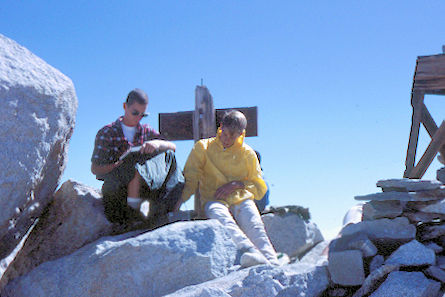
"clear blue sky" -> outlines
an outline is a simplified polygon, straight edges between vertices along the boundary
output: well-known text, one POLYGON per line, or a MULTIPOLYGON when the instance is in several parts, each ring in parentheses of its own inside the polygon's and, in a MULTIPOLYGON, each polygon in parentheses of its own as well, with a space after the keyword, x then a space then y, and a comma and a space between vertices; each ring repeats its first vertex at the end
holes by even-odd
MULTIPOLYGON (((90 172, 90 160, 96 131, 122 114, 122 103, 129 90, 138 87, 145 90, 150 98, 148 123, 157 129, 158 113, 190 110, 194 109, 194 90, 202 78, 214 97, 216 108, 244 106, 259 106, 259 137, 248 138, 247 142, 262 153, 264 171, 271 188, 272 205, 295 204, 310 208, 313 218, 327 238, 336 232, 347 209, 355 204, 354 195, 377 192, 376 180, 402 177, 411 118, 410 93, 416 56, 441 53, 445 38, 445 3, 441 1, 88 1, 29 1, 3 0, 0 4, 0 32, 24 46, 71 78, 75 86, 79 102, 75 131, 70 143, 68 164, 62 181, 72 178, 97 188, 101 185, 90 172)), ((425 100, 439 124, 445 117, 445 97, 430 96, 425 100)), ((182 167, 192 147, 192 141, 177 142, 177 157, 182 167)), ((440 166, 435 159, 425 178, 435 178, 435 172, 440 166)), ((424 150, 428 140, 422 130, 420 150, 424 150)))

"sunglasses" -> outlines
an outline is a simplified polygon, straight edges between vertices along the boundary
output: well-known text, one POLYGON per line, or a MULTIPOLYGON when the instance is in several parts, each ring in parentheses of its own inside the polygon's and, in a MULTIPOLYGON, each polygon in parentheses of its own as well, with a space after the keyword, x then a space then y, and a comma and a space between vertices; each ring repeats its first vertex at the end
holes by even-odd
POLYGON ((135 110, 134 110, 130 113, 134 116, 137 116, 146 117, 150 114, 145 113, 141 113, 135 110))

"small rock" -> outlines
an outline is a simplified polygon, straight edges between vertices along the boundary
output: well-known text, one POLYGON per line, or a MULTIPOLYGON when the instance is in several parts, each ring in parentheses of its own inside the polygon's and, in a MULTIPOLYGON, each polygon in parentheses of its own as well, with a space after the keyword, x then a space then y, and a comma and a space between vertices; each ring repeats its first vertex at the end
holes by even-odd
POLYGON ((421 229, 419 228, 418 236, 420 237, 421 241, 427 241, 433 239, 438 238, 445 235, 445 225, 433 225, 429 226, 423 226, 421 229))
POLYGON ((430 192, 426 193, 422 193, 416 192, 418 193, 400 192, 384 192, 365 195, 354 196, 354 200, 365 201, 407 201, 405 202, 412 201, 430 201, 439 200, 444 198, 445 194, 441 192, 441 194, 439 197, 437 193, 430 192))
POLYGON ((445 269, 445 256, 438 256, 437 259, 437 266, 442 269, 445 269))
POLYGON ((364 221, 356 224, 352 224, 347 226, 341 230, 342 237, 343 236, 359 232, 365 233, 374 243, 378 242, 382 244, 391 244, 400 242, 405 243, 410 241, 414 239, 416 234, 416 227, 409 223, 408 219, 404 217, 399 217, 394 219, 382 219, 370 221, 364 221))
POLYGON ((324 242, 319 243, 300 259, 300 263, 312 264, 316 266, 322 266, 326 264, 327 264, 327 255, 323 254, 323 252, 328 245, 329 245, 329 241, 322 241, 324 242))
POLYGON ((438 254, 442 253, 443 249, 443 247, 439 246, 437 243, 433 242, 427 242, 429 243, 424 243, 425 247, 426 247, 433 250, 436 254, 438 254))
POLYGON ((383 218, 393 218, 397 217, 401 215, 403 211, 403 204, 399 201, 371 201, 363 204, 363 220, 373 220, 383 218))
POLYGON ((415 266, 430 265, 434 265, 436 261, 436 257, 434 251, 428 248, 427 248, 416 240, 414 240, 401 246, 393 253, 389 257, 385 262, 385 264, 397 264, 401 266, 415 266))
POLYGON ((441 183, 445 183, 445 167, 443 167, 438 170, 437 169, 436 176, 437 180, 441 182, 441 183))
POLYGON ((327 296, 332 297, 343 297, 347 295, 348 293, 348 291, 344 288, 331 288, 327 290, 327 296))
POLYGON ((445 214, 445 200, 441 200, 437 202, 424 207, 421 207, 420 210, 421 211, 425 213, 426 213, 445 214))
POLYGON ((392 190, 393 191, 402 191, 411 192, 418 191, 433 190, 438 189, 443 184, 436 180, 426 180, 412 179, 404 178, 402 179, 392 179, 382 180, 378 181, 376 185, 384 191, 392 190))
POLYGON ((441 214, 425 213, 417 211, 415 212, 406 212, 406 211, 401 215, 408 218, 410 222, 414 224, 436 222, 436 221, 445 220, 445 215, 441 214))
POLYGON ((369 267, 370 272, 371 272, 377 269, 384 264, 385 261, 383 256, 381 255, 376 255, 371 261, 369 267))
POLYGON ((355 250, 346 250, 348 251, 332 252, 329 253, 329 262, 328 267, 331 277, 332 282, 342 285, 347 286, 352 286, 361 285, 365 278, 363 263, 363 256, 361 251, 355 250))
POLYGON ((368 236, 364 233, 359 232, 354 234, 346 235, 342 236, 336 239, 332 240, 329 246, 329 251, 336 252, 334 251, 354 250, 358 250, 362 251, 364 257, 371 257, 377 255, 377 249, 373 243, 369 240, 368 236))
POLYGON ((324 240, 320 230, 314 223, 302 219, 299 215, 292 213, 287 213, 283 215, 280 215, 269 213, 262 216, 266 231, 269 236, 270 240, 277 252, 281 252, 286 254, 290 257, 298 257, 316 245, 324 240))
POLYGON ((391 272, 383 284, 374 292, 369 297, 420 297, 426 296, 436 297, 440 289, 440 283, 432 280, 427 279, 424 274, 420 272, 415 272, 395 271, 391 272))
POLYGON ((443 283, 445 283, 445 271, 440 268, 436 266, 430 266, 425 270, 425 274, 430 277, 439 281, 443 283))
POLYGON ((385 277, 390 273, 394 271, 399 269, 399 265, 389 264, 385 265, 383 265, 369 274, 367 278, 365 280, 362 286, 359 290, 357 290, 353 297, 361 297, 366 295, 375 290, 382 280, 385 277))

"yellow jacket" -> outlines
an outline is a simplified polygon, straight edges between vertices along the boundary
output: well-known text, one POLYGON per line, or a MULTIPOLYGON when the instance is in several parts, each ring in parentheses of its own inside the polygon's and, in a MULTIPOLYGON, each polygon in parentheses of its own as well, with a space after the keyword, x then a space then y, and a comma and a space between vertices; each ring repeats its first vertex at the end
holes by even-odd
POLYGON ((228 206, 239 203, 247 199, 261 199, 267 191, 267 187, 262 177, 261 168, 255 153, 251 147, 244 143, 244 133, 239 137, 231 147, 225 150, 219 138, 222 130, 218 129, 217 137, 200 140, 194 146, 187 160, 184 170, 184 174, 186 181, 182 196, 183 201, 187 200, 196 192, 199 182, 199 188, 202 206, 209 201, 218 201, 214 197, 216 190, 221 186, 232 181, 241 181, 245 184, 245 189, 239 189, 233 192, 225 201, 219 200, 228 206))

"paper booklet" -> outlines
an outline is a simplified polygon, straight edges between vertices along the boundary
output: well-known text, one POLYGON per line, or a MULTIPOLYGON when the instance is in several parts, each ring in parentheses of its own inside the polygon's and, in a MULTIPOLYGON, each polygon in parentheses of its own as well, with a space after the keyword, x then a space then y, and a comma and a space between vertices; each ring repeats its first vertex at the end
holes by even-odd
POLYGON ((133 146, 135 147, 131 147, 119 157, 119 160, 122 160, 131 153, 135 153, 140 151, 141 147, 142 146, 133 146))

